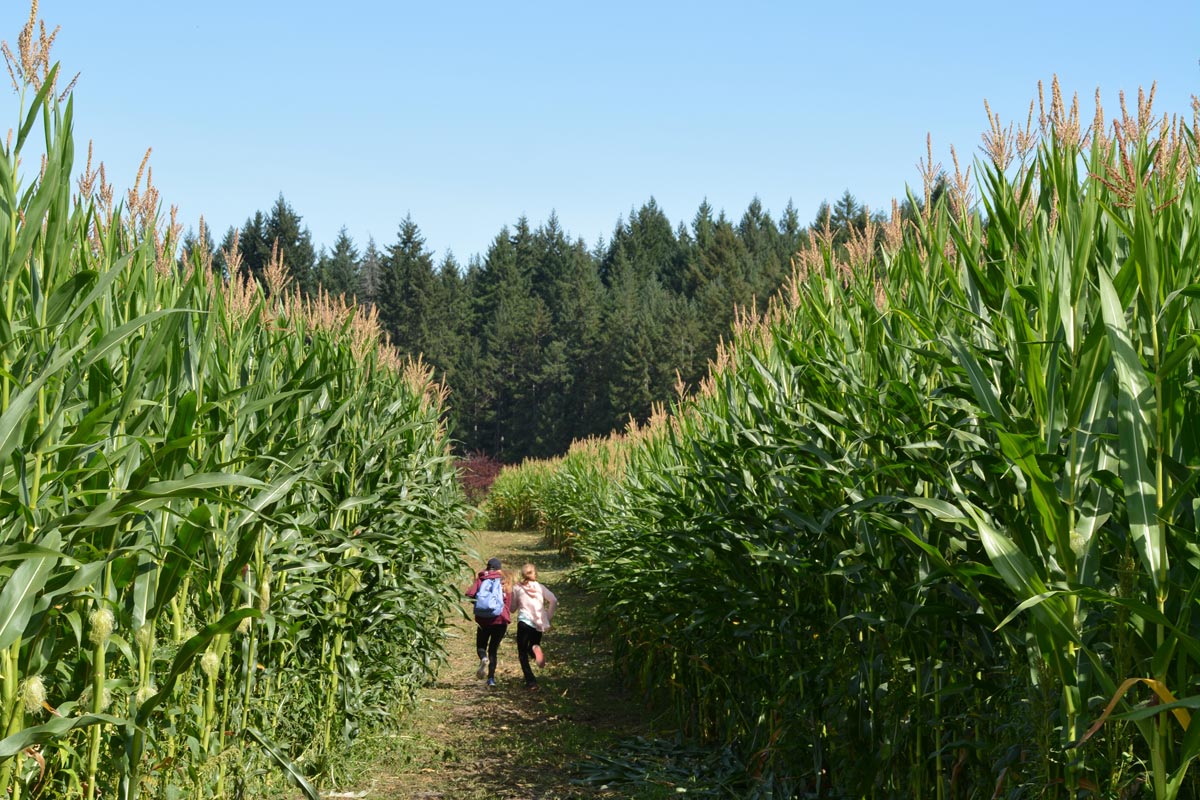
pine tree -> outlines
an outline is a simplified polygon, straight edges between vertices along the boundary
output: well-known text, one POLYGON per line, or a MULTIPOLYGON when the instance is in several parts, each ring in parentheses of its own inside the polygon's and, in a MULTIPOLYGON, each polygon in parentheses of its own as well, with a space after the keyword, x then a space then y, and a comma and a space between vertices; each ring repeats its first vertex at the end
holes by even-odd
POLYGON ((707 359, 715 355, 718 341, 728 337, 737 307, 748 308, 756 297, 753 279, 754 270, 750 250, 723 213, 714 221, 708 246, 698 249, 689 269, 690 296, 693 300, 699 320, 699 352, 707 359))
POLYGON ((311 294, 317 286, 316 257, 309 230, 301 225, 302 219, 280 194, 265 222, 263 233, 269 255, 271 247, 277 246, 282 257, 284 266, 295 286, 304 294, 311 294))
POLYGON ((601 274, 610 285, 618 252, 640 276, 654 278, 669 287, 682 286, 685 262, 681 248, 669 220, 652 197, 645 205, 631 214, 627 226, 619 223, 601 269, 601 274))
POLYGON ((460 271, 452 252, 447 252, 436 272, 434 281, 430 288, 429 303, 423 312, 425 316, 423 352, 431 365, 453 385, 458 367, 458 355, 470 324, 470 304, 465 292, 460 271))
POLYGON ((758 197, 754 197, 737 227, 737 234, 746 250, 748 259, 748 267, 745 276, 753 297, 760 302, 765 300, 778 288, 783 276, 783 269, 776 253, 776 242, 778 231, 769 213, 764 210, 758 197))
MULTIPOLYGON (((525 216, 521 216, 516 223, 512 237, 512 243, 517 269, 532 281, 533 275, 538 258, 538 244, 535 240, 534 234, 525 216)), ((534 288, 531 283, 531 290, 534 288)))
POLYGON ((476 335, 482 338, 484 334, 483 326, 494 314, 498 300, 497 291, 501 285, 516 278, 519 274, 517 259, 509 229, 505 225, 493 240, 484 259, 472 276, 472 298, 474 318, 479 326, 475 331, 476 335))
POLYGON ((339 231, 331 253, 327 254, 323 251, 319 263, 320 284, 324 290, 332 295, 350 298, 357 296, 359 284, 359 256, 344 225, 339 231))
POLYGON ((554 431, 557 452, 564 452, 572 440, 608 433, 606 413, 607 404, 603 366, 605 358, 604 313, 607 293, 599 275, 597 261, 589 254, 583 241, 578 239, 565 253, 555 295, 559 305, 554 309, 556 341, 560 343, 564 368, 561 380, 552 391, 552 404, 545 404, 546 413, 560 420, 554 431))
POLYGON ((369 237, 367 245, 359 264, 359 281, 357 289, 358 302, 368 305, 376 305, 378 300, 382 278, 382 268, 383 256, 378 249, 373 237, 369 237))
POLYGON ((630 419, 642 421, 648 418, 654 401, 667 397, 664 387, 656 386, 655 342, 663 334, 661 321, 665 293, 656 281, 638 273, 623 253, 618 253, 612 264, 612 283, 604 322, 606 363, 605 368, 606 398, 608 409, 606 424, 609 429, 622 429, 630 419))
POLYGON ((794 255, 800 250, 807 240, 808 233, 801 224, 798 212, 790 198, 788 203, 783 212, 778 223, 778 235, 775 240, 775 250, 780 266, 780 274, 778 283, 773 291, 777 292, 790 277, 793 259, 794 255))
POLYGON ((702 248, 710 247, 714 234, 715 224, 712 207, 705 198, 702 202, 693 219, 692 228, 696 246, 702 248))
POLYGON ((532 295, 527 277, 519 267, 513 238, 501 234, 493 243, 484 264, 484 275, 488 279, 476 285, 485 292, 477 299, 482 329, 485 370, 494 384, 494 401, 483 423, 491 437, 491 450, 504 460, 518 460, 529 454, 534 433, 529 427, 531 404, 535 403, 532 376, 537 369, 540 359, 538 351, 549 328, 549 317, 540 298, 532 295))
POLYGON ((437 281, 434 271, 432 254, 426 250, 418 227, 409 214, 401 224, 396 243, 389 246, 382 267, 379 294, 377 300, 381 324, 390 336, 393 344, 401 350, 414 355, 427 352, 432 344, 428 326, 437 302, 437 281))
POLYGON ((556 320, 560 318, 562 280, 570 268, 570 263, 574 257, 572 246, 567 240, 561 228, 556 214, 552 211, 549 220, 534 233, 533 240, 535 254, 530 273, 531 290, 542 298, 556 320))
POLYGON ((479 300, 485 266, 479 255, 472 255, 462 281, 465 326, 462 346, 457 355, 457 376, 452 386, 456 419, 455 436, 461 441, 466 452, 479 451, 495 453, 491 431, 494 424, 494 404, 498 387, 484 353, 483 325, 479 311, 483 304, 479 300))
POLYGON ((800 225, 800 214, 792 200, 788 199, 783 213, 779 218, 779 228, 781 253, 790 257, 799 247, 804 231, 803 225, 800 225))
POLYGON ((834 233, 834 244, 843 245, 850 240, 852 233, 864 229, 866 222, 866 209, 858 203, 854 196, 847 189, 832 208, 831 223, 834 233))
MULTIPOLYGON (((258 281, 263 282, 263 272, 271 255, 271 241, 267 238, 268 219, 261 211, 256 211, 254 215, 248 218, 236 238, 241 255, 243 268, 258 281)), ((227 234, 227 241, 221 248, 226 251, 226 244, 232 244, 233 236, 227 234)), ((234 234, 231 228, 230 234, 234 234)))

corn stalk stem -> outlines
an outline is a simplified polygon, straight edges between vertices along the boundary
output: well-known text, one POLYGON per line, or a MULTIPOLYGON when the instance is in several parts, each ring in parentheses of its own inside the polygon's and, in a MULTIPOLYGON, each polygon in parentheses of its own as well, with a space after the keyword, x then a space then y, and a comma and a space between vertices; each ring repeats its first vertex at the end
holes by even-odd
MULTIPOLYGON (((106 660, 107 641, 103 640, 93 645, 92 702, 92 710, 96 715, 104 711, 104 699, 107 669, 106 660)), ((96 796, 96 784, 102 740, 102 726, 96 725, 89 728, 89 754, 88 758, 86 796, 87 800, 93 800, 96 796)))
MULTIPOLYGON (((23 727, 23 716, 20 695, 19 653, 20 643, 16 642, 3 652, 4 679, 3 690, 4 735, 8 736, 19 732, 23 727)), ((20 781, 12 782, 13 775, 19 771, 20 755, 6 760, 0 768, 0 796, 6 796, 11 792, 14 797, 18 795, 20 787, 20 781)))

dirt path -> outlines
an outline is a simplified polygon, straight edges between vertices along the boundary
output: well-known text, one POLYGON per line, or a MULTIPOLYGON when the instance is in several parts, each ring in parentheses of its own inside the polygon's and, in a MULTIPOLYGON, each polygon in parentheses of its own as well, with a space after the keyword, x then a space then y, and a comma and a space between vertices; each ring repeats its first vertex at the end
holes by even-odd
MULTIPOLYGON (((509 800, 632 796, 628 785, 618 793, 571 783, 585 754, 608 751, 620 740, 652 735, 652 720, 640 704, 621 690, 612 677, 611 654, 605 642, 592 636, 591 624, 597 613, 594 599, 566 581, 567 561, 545 546, 539 533, 477 533, 476 550, 482 558, 500 556, 506 570, 516 571, 528 560, 538 566, 540 580, 555 592, 560 602, 554 626, 542 641, 548 663, 539 673, 540 691, 530 692, 524 687, 515 647, 515 624, 511 626, 499 651, 496 687, 490 690, 475 676, 479 663, 475 653, 473 620, 456 620, 447 631, 450 660, 436 685, 424 690, 391 755, 378 765, 367 799, 420 798, 427 800, 509 800)), ((461 582, 469 586, 469 574, 461 582)))

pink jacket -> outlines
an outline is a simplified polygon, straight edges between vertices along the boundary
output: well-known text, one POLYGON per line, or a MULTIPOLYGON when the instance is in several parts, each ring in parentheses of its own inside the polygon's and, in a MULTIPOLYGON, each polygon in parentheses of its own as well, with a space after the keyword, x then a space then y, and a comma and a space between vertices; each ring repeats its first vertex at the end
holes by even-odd
POLYGON ((512 592, 512 609, 517 611, 518 621, 523 621, 542 632, 549 630, 551 620, 557 608, 557 598, 548 588, 536 581, 532 581, 526 584, 518 583, 514 585, 512 592))

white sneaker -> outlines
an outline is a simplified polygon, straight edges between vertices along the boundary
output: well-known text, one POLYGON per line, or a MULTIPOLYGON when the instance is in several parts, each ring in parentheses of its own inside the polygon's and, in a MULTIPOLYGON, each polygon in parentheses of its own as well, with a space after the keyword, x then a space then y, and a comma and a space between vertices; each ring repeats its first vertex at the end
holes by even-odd
POLYGON ((478 679, 482 679, 486 677, 489 664, 489 660, 486 656, 481 658, 479 667, 476 674, 478 679))

